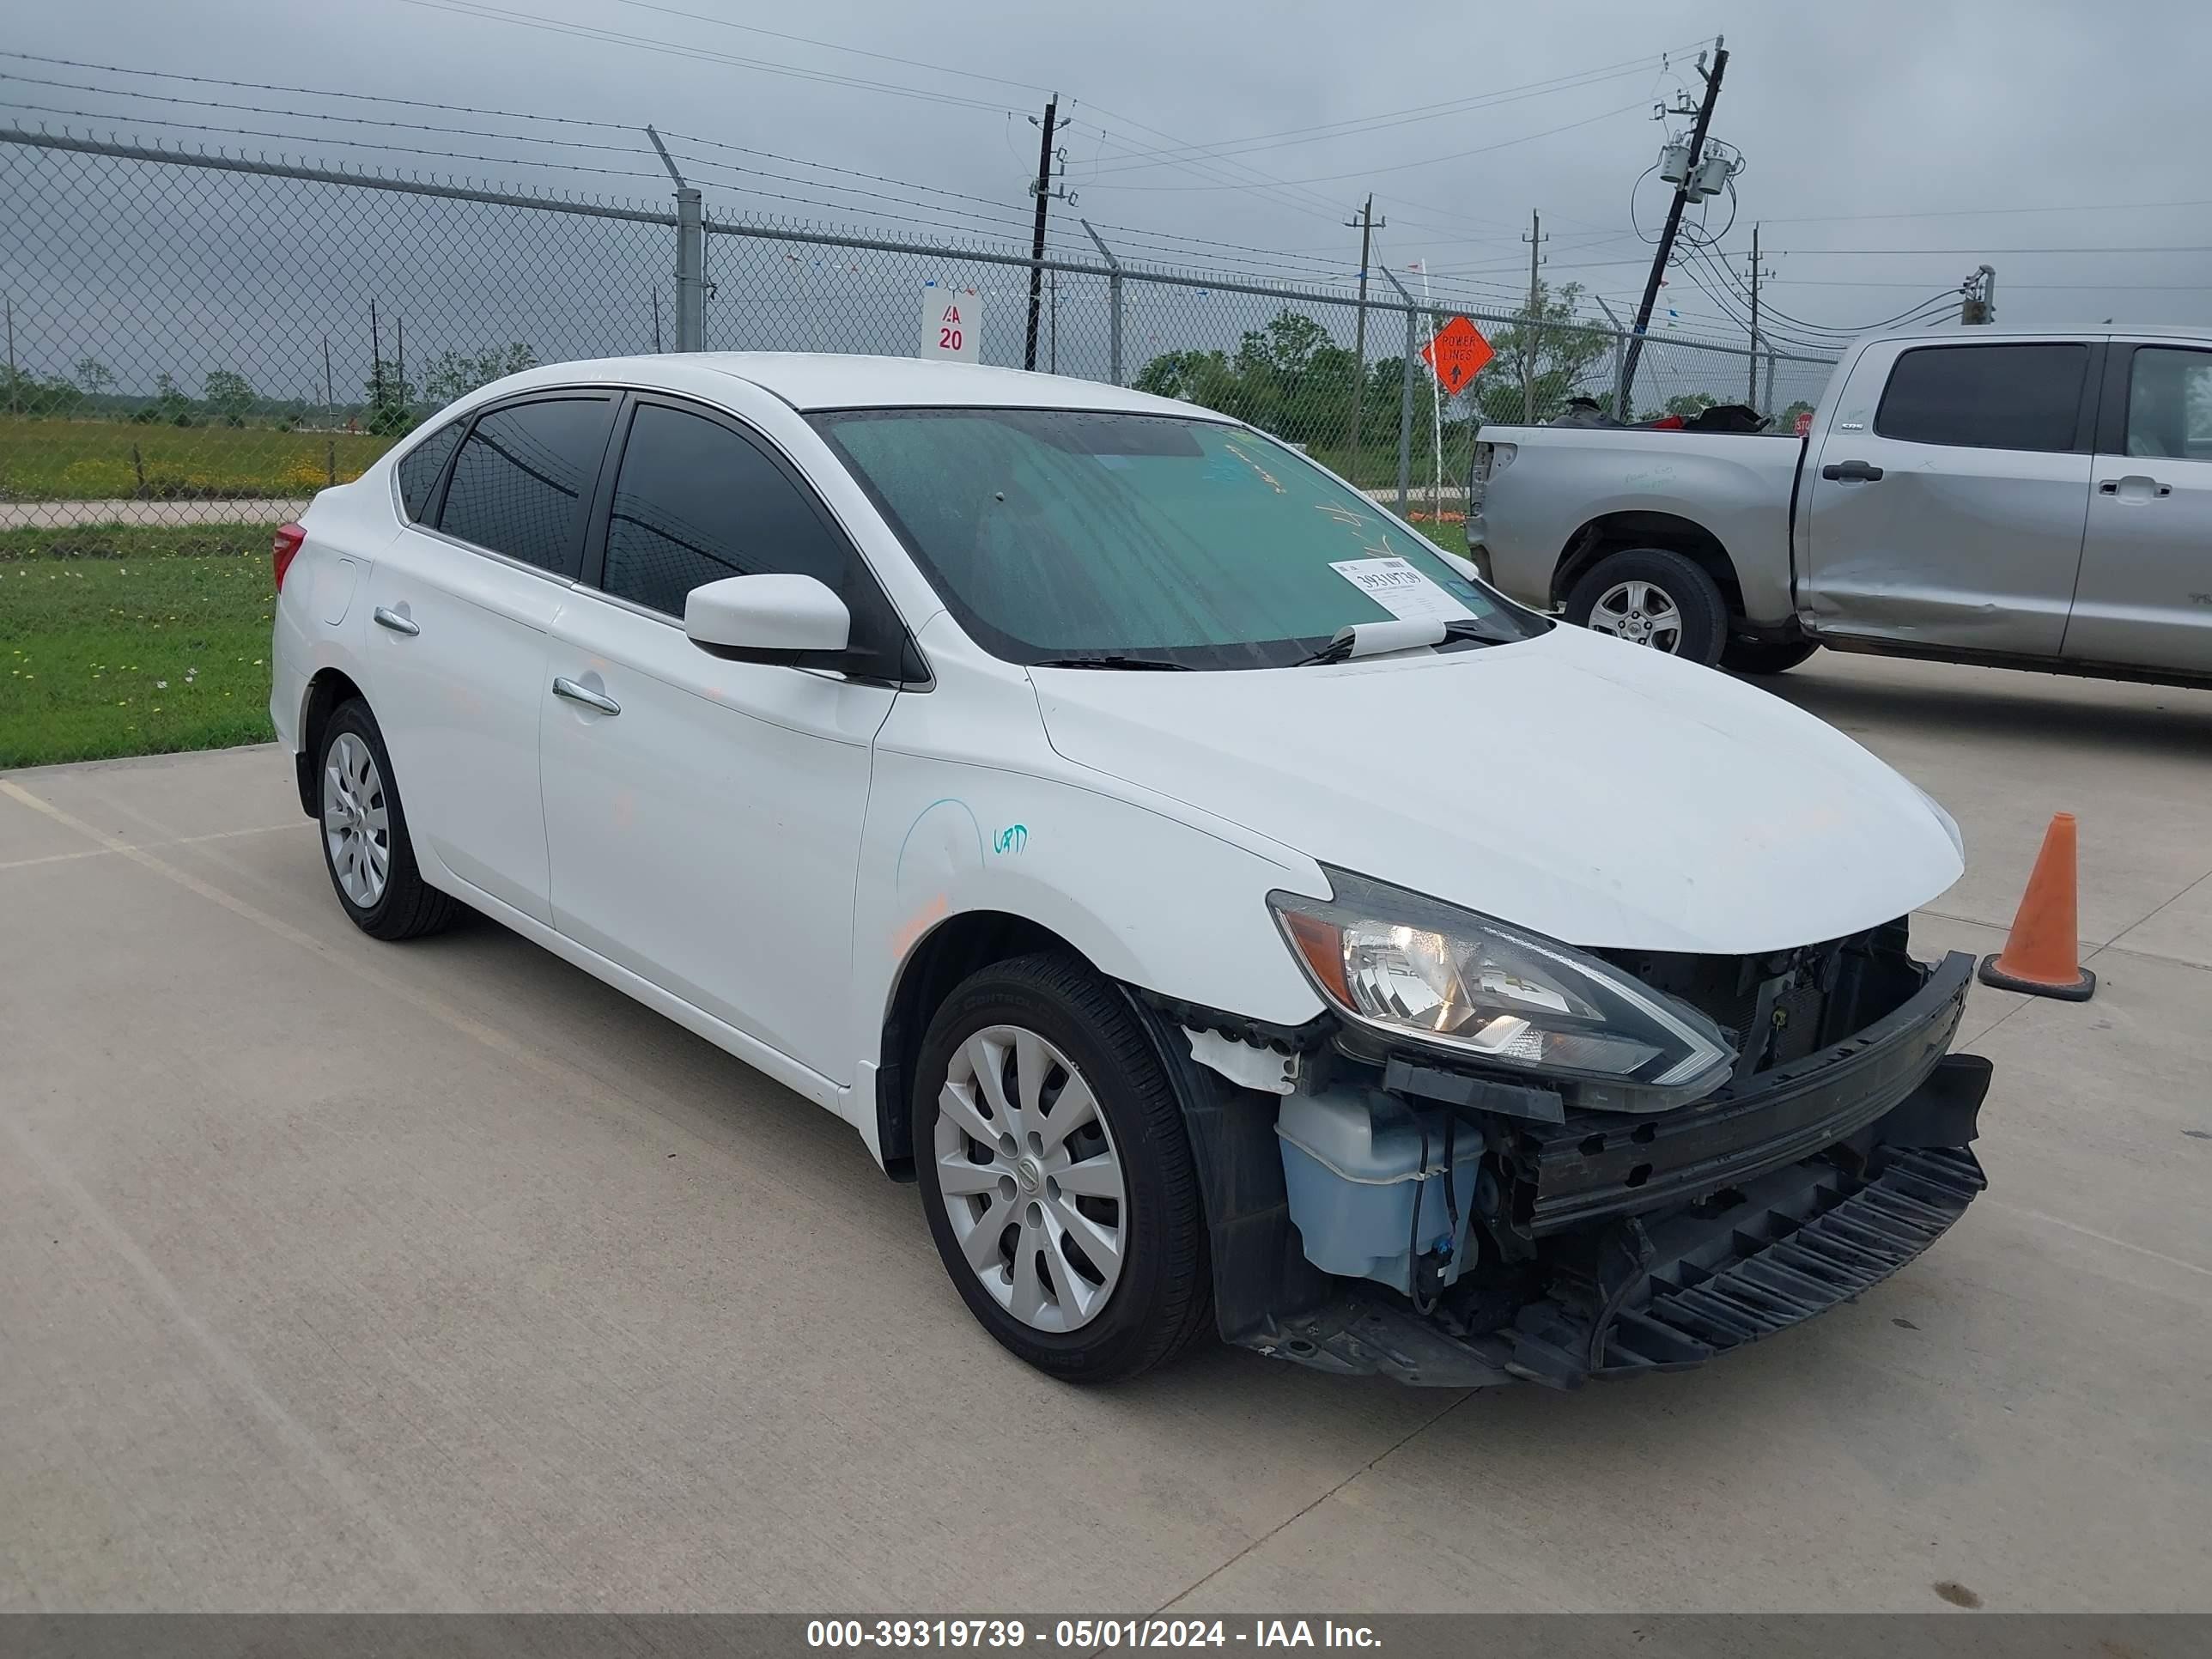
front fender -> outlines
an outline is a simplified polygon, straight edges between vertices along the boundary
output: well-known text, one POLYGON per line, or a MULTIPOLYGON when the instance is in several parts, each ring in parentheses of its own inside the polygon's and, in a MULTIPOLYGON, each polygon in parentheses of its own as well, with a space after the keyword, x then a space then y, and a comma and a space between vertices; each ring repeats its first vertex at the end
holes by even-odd
POLYGON ((855 1054, 873 1062, 901 968, 926 938, 953 916, 998 911, 1029 921, 1063 938, 1104 975, 1173 998, 1289 1026, 1305 1023, 1322 1007, 1281 940, 1265 899, 1273 888, 1327 892, 1317 866, 1287 854, 1279 860, 1152 809, 1073 781, 878 750, 856 885, 854 932, 855 1054))

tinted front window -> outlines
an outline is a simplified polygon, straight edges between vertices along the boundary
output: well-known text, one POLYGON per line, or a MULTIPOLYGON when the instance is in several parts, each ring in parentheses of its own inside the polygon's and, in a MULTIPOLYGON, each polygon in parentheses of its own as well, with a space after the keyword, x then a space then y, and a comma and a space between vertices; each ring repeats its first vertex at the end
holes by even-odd
POLYGON ((1474 618, 1492 637, 1520 638, 1543 627, 1452 570, 1428 543, 1282 446, 1233 426, 1171 416, 1074 411, 974 409, 849 411, 814 417, 899 526, 910 550, 965 629, 997 655, 1019 662, 1139 653, 1202 668, 1261 667, 1295 662, 1346 625, 1420 611, 1474 618))
POLYGON ((426 439, 398 463, 397 469, 399 487, 407 517, 418 521, 424 518, 432 491, 460 437, 462 422, 451 423, 426 439))
POLYGON ((2089 352, 2087 345, 2076 343, 1918 347, 1903 353, 1893 366, 1876 416, 1875 430, 1884 437, 1921 443, 2062 453, 2073 448, 2089 352))
POLYGON ((2126 453, 2136 457, 2212 459, 2212 352, 2147 347, 2135 351, 2131 366, 2126 433, 2126 453))
POLYGON ((594 483, 604 449, 611 404, 605 399, 564 398, 534 402, 495 411, 480 418, 459 450, 439 525, 446 533, 549 571, 573 575, 585 498, 594 483))
POLYGON ((605 592, 679 618, 690 589, 729 576, 767 573, 808 574, 843 593, 849 559, 796 485, 763 452, 729 428, 701 416, 653 404, 639 405, 620 466, 608 531, 602 586, 605 592))

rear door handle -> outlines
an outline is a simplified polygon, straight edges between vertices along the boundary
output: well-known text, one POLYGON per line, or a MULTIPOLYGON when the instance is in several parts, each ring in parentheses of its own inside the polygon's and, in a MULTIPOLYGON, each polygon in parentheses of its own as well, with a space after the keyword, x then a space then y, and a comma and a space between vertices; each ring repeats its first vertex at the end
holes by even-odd
POLYGON ((1857 460, 1851 460, 1824 466, 1820 474, 1824 480, 1837 482, 1879 482, 1884 476, 1883 468, 1857 460))
POLYGON ((599 692, 595 691, 564 677, 556 677, 552 683, 553 694, 560 697, 586 705, 610 716, 617 715, 621 713, 621 706, 617 701, 599 692))
POLYGON ((404 636, 411 637, 420 635, 420 626, 409 617, 381 605, 374 608, 374 619, 380 626, 404 636))
POLYGON ((2138 484, 2148 487, 2157 497, 2166 497, 2172 494, 2172 488, 2144 475, 2130 475, 2121 478, 2101 480, 2098 487, 2100 494, 2117 496, 2124 484, 2138 484))

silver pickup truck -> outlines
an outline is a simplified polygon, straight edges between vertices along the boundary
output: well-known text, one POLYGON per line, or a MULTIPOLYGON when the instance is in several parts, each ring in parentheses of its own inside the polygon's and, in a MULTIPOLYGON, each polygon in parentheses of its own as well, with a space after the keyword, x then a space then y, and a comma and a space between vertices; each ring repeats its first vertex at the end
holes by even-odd
POLYGON ((1684 431, 1610 426, 1485 426, 1476 447, 1468 526, 1471 557, 1495 585, 1522 601, 1644 645, 1748 673, 1781 672, 1822 647, 2119 678, 2212 684, 2212 333, 2148 329, 2022 333, 1977 330, 1865 338, 1842 358, 1804 434, 1684 431))

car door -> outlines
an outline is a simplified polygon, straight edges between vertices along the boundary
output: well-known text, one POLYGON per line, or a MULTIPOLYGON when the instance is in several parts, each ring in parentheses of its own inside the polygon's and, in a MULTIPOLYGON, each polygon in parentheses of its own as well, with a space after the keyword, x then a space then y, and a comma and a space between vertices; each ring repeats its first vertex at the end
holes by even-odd
POLYGON ((2212 674, 2212 349, 2180 344, 2116 342, 2110 347, 2080 581, 2063 648, 2066 659, 2087 664, 2121 665, 2195 674, 2212 674))
POLYGON ((2103 348, 2083 341, 1878 343, 1856 363, 1815 455, 1808 456, 1800 495, 1807 532, 1803 602, 1820 631, 1995 653, 2056 658, 2061 647, 2080 563, 2088 501, 2095 360, 2103 348))
POLYGON ((694 645, 681 626, 685 597, 693 587, 732 575, 788 571, 817 576, 840 592, 853 613, 853 644, 896 665, 906 647, 895 615, 830 511, 767 440, 729 415, 642 393, 626 404, 590 550, 587 576, 553 623, 540 745, 555 926, 572 939, 837 1083, 852 1081, 848 1006, 854 886, 871 776, 872 744, 897 694, 891 679, 728 660, 694 645))
POLYGON ((502 404, 477 414, 423 505, 377 561, 369 576, 368 694, 388 748, 412 836, 456 878, 539 921, 550 921, 549 866, 538 775, 538 726, 543 713, 547 632, 580 569, 586 520, 617 402, 611 392, 556 392, 502 404))

